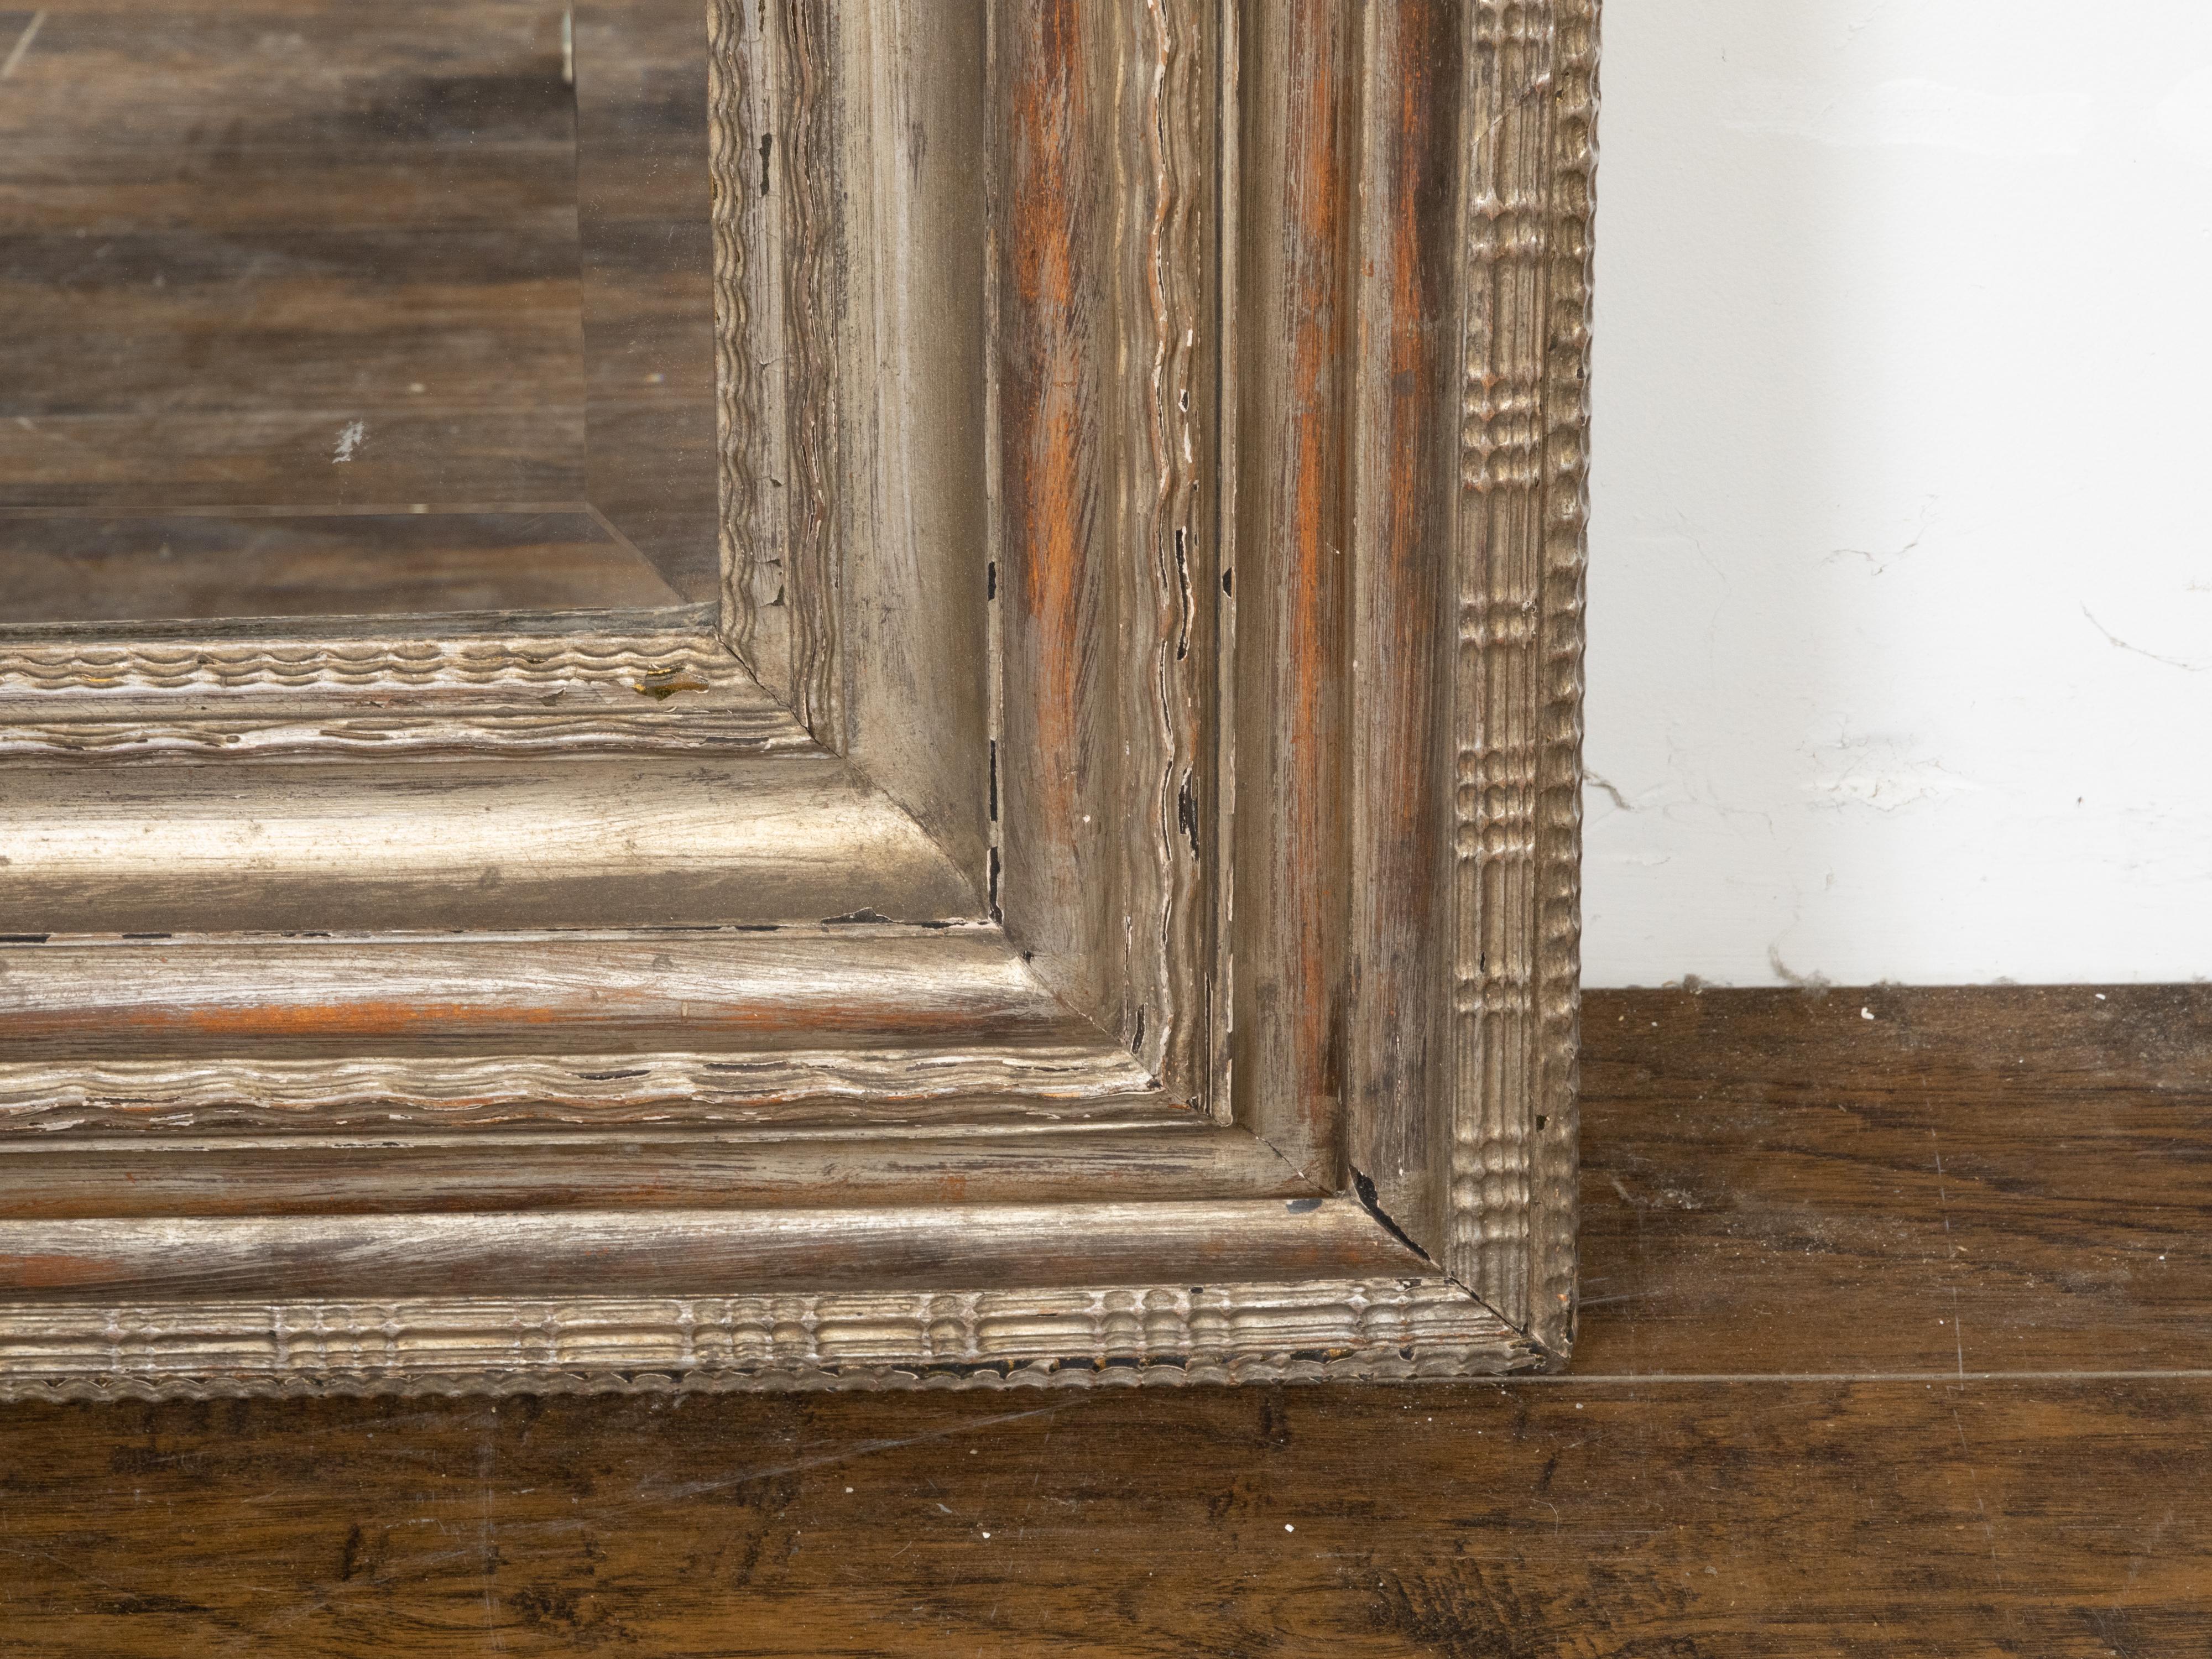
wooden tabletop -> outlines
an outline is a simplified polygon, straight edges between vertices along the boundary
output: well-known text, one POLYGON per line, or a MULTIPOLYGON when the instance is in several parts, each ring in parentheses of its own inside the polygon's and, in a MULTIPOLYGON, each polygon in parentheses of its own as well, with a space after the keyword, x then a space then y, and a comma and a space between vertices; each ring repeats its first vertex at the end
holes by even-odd
POLYGON ((577 1398, 13 1407, 0 1414, 0 1655, 343 1655, 1407 1654, 1697 1659, 1778 1654, 2203 1656, 2212 1642, 2212 989, 1596 993, 1586 1007, 1583 1333, 1569 1376, 1506 1384, 843 1396, 577 1398))

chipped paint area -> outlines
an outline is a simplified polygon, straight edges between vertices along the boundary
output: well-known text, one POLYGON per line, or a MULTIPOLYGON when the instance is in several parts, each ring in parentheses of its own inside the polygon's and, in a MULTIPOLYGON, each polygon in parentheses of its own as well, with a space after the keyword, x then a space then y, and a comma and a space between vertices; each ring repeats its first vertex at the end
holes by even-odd
POLYGON ((338 433, 334 447, 332 460, 333 465, 350 463, 367 438, 368 429, 365 422, 357 419, 347 423, 338 433))
POLYGON ((1838 807, 1863 806, 1887 812, 1931 802, 1973 787, 1973 784, 1924 753, 1911 739, 1848 738, 1815 750, 1817 771, 1800 787, 1808 797, 1823 805, 1838 807))

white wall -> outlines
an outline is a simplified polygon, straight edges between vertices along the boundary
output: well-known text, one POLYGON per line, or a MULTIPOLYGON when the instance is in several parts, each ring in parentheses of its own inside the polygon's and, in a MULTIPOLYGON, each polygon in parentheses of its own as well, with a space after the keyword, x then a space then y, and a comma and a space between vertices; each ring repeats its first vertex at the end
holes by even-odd
POLYGON ((1595 986, 1822 975, 1837 983, 2181 980, 2212 975, 2212 3, 2179 0, 1607 0, 1602 84, 1589 712, 1585 981, 1595 986))

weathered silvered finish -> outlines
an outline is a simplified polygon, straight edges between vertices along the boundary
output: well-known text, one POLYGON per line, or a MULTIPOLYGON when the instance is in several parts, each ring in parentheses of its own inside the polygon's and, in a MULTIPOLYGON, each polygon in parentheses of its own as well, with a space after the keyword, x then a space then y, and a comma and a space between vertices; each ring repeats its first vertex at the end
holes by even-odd
POLYGON ((1547 1343, 1569 1341, 1573 1326, 1571 1141, 1577 1020, 1583 619, 1596 0, 1562 0, 1540 7, 1481 0, 1472 9, 1462 141, 1468 150, 1462 200, 1469 288, 1464 317, 1463 424, 1456 642, 1452 684, 1455 807, 1453 1138, 1444 1263, 1493 1306, 1547 1343))
POLYGON ((948 1386, 1450 1375, 1559 1364, 1572 1339, 1575 906, 1584 395, 1595 7, 1587 1, 1027 0, 720 0, 710 9, 725 604, 688 632, 587 634, 494 618, 465 637, 0 638, 0 1394, 79 1398, 291 1391, 948 1386))
POLYGON ((0 1305, 0 1389, 11 1397, 86 1401, 319 1393, 423 1395, 757 1389, 1014 1389, 1435 1378, 1534 1369, 1545 1356, 1446 1280, 1389 1280, 1060 1287, 881 1295, 865 1292, 539 1301, 475 1298, 350 1305, 209 1304, 54 1310, 0 1305))
POLYGON ((1203 965, 1211 941, 1204 870, 1214 786, 1212 673, 1220 566, 1212 491, 1217 372, 1214 139, 1219 70, 1213 9, 1170 0, 1105 6, 1058 1, 996 13, 993 47, 1004 96, 995 102, 992 159, 1004 225, 995 271, 999 572, 994 587, 1011 686, 1034 688, 1002 702, 1000 759, 1004 875, 995 901, 1012 936, 1033 951, 1048 981, 1188 1098, 1200 1093, 1210 1033, 1203 965))

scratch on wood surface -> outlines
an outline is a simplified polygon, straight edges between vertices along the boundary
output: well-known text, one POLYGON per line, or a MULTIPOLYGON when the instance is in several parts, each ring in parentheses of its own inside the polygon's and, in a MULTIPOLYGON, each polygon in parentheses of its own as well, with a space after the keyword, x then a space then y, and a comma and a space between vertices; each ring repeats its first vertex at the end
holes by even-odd
POLYGON ((34 13, 3 64, 0 64, 0 82, 12 77, 27 55, 48 14, 43 9, 34 13))
POLYGON ((892 1449, 971 1434, 1030 1418, 1052 1415, 1088 1401, 1091 1395, 1073 1395, 1037 1408, 962 1422, 932 1432, 902 1437, 865 1441, 836 1452, 784 1463, 744 1470, 722 1479, 661 1487, 649 1485, 641 1489, 640 1499, 685 1501, 763 1480, 836 1465, 892 1449))

